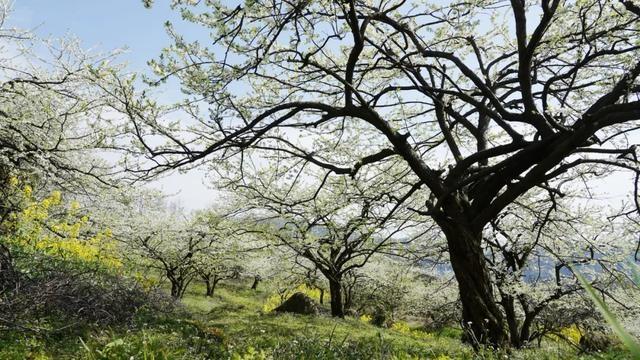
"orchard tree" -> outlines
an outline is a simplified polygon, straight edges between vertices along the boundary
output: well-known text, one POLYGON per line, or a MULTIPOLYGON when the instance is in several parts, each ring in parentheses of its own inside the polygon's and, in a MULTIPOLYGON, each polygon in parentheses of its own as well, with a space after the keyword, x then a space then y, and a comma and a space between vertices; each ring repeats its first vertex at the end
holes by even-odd
POLYGON ((206 226, 191 221, 184 216, 179 209, 170 210, 163 198, 151 195, 144 203, 129 204, 129 218, 125 225, 114 235, 125 243, 131 257, 143 266, 162 274, 171 286, 171 296, 175 298, 182 298, 188 286, 197 275, 196 260, 201 253, 209 249, 216 239, 208 232, 206 226))
MULTIPOLYGON (((315 167, 328 178, 386 172, 391 163, 408 171, 393 191, 425 199, 416 211, 437 223, 447 240, 450 261, 458 283, 465 322, 479 341, 499 346, 508 344, 508 335, 483 250, 483 230, 508 206, 538 187, 559 195, 572 179, 587 183, 610 172, 592 172, 593 164, 637 172, 633 139, 640 113, 640 76, 639 11, 636 1, 582 0, 379 1, 252 1, 224 4, 218 1, 198 2, 173 0, 185 20, 204 26, 211 35, 210 45, 184 38, 170 23, 167 29, 174 42, 157 60, 149 62, 158 77, 151 84, 178 79, 187 98, 182 104, 185 127, 176 128, 176 120, 167 125, 148 101, 122 97, 119 107, 132 120, 131 133, 149 157, 134 170, 140 178, 206 160, 216 162, 236 156, 243 157, 249 149, 296 160, 307 168, 315 167), (157 135, 164 135, 168 141, 158 144, 157 135)), ((130 88, 114 94, 133 94, 130 88)), ((175 112, 171 120, 181 119, 175 112)))
MULTIPOLYGON (((115 249, 107 232, 95 231, 106 227, 92 226, 94 218, 73 199, 114 182, 112 165, 98 156, 97 151, 111 149, 111 140, 117 138, 116 131, 103 116, 112 99, 98 84, 107 72, 111 79, 119 77, 119 69, 109 64, 115 54, 92 54, 83 50, 75 39, 40 39, 30 32, 9 27, 7 23, 12 1, 0 0, 0 295, 4 298, 0 301, 6 308, 1 311, 21 320, 28 319, 27 311, 41 310, 45 313, 50 312, 54 303, 64 304, 58 310, 75 312, 74 316, 85 316, 93 294, 88 293, 86 278, 90 277, 94 287, 104 279, 96 264, 121 266, 112 253, 115 249)), ((107 318, 113 315, 110 309, 93 315, 97 318, 107 318)), ((101 288, 102 295, 111 290, 101 288)))
MULTIPOLYGON (((332 316, 343 317, 345 300, 343 292, 344 279, 351 271, 362 267, 375 255, 384 252, 399 251, 398 247, 408 246, 415 240, 420 238, 425 229, 412 219, 416 215, 405 207, 390 205, 390 200, 381 193, 370 193, 371 183, 364 184, 345 178, 325 179, 322 188, 317 191, 318 186, 311 183, 321 181, 314 177, 304 184, 281 177, 269 171, 253 174, 245 170, 244 176, 234 187, 246 209, 252 213, 259 224, 265 224, 262 231, 275 241, 276 246, 280 246, 293 253, 297 263, 308 272, 319 271, 329 283, 332 316), (416 232, 417 224, 422 228, 416 232)), ((383 183, 379 181, 377 185, 382 187, 383 183)))
POLYGON ((268 287, 274 287, 271 285, 276 284, 276 291, 279 291, 278 287, 281 283, 286 282, 285 278, 290 279, 290 275, 295 272, 296 266, 289 255, 281 252, 271 246, 271 242, 263 238, 259 239, 253 238, 241 240, 250 244, 254 250, 246 251, 242 252, 243 276, 248 276, 250 280, 250 284, 249 288, 254 291, 262 290, 261 283, 268 287))
POLYGON ((213 296, 218 283, 223 280, 239 278, 243 271, 242 260, 244 251, 240 245, 241 240, 232 221, 218 216, 211 212, 203 212, 195 216, 194 222, 204 227, 208 236, 215 239, 209 246, 195 254, 193 264, 196 275, 203 281, 206 287, 206 291, 205 295, 209 297, 213 296))
MULTIPOLYGON (((38 181, 43 185, 49 185, 68 194, 85 193, 90 185, 112 185, 115 173, 112 164, 100 158, 97 152, 115 150, 113 142, 119 135, 105 113, 109 109, 112 98, 102 90, 101 77, 109 73, 110 79, 119 77, 119 69, 109 64, 116 54, 101 55, 84 52, 75 39, 47 40, 38 38, 29 32, 7 27, 6 21, 10 11, 10 1, 0 0, 0 112, 0 179, 5 187, 8 176, 19 176, 33 182, 38 181)), ((48 190, 46 186, 37 186, 48 190)))
POLYGON ((171 283, 171 296, 175 298, 182 298, 188 286, 192 281, 196 275, 196 270, 194 266, 193 257, 194 252, 204 250, 200 247, 200 243, 204 240, 203 236, 195 235, 186 231, 172 230, 167 227, 157 225, 156 230, 139 237, 135 238, 134 242, 137 246, 140 254, 144 259, 143 261, 147 266, 160 272, 171 283))
POLYGON ((211 210, 205 210, 187 215, 182 207, 174 203, 168 203, 165 195, 159 191, 140 189, 120 194, 119 203, 110 203, 102 208, 102 212, 114 212, 127 214, 126 218, 116 215, 114 219, 105 214, 100 214, 104 217, 103 222, 111 225, 116 237, 124 243, 123 248, 130 257, 132 262, 162 274, 171 284, 171 295, 175 298, 181 298, 191 282, 198 278, 206 283, 206 296, 212 296, 216 285, 223 279, 238 277, 242 269, 238 256, 245 250, 240 237, 244 232, 228 212, 224 214, 211 210))
POLYGON ((343 285, 345 296, 345 307, 355 314, 365 314, 377 316, 379 325, 386 320, 395 320, 399 318, 419 315, 424 305, 422 302, 426 299, 435 298, 434 294, 427 293, 427 281, 423 278, 426 274, 422 266, 417 266, 402 258, 389 256, 378 256, 361 268, 350 271, 347 275, 343 285))
POLYGON ((243 268, 238 264, 233 252, 221 252, 220 249, 214 249, 213 246, 204 250, 197 255, 194 264, 194 268, 197 275, 204 283, 206 287, 205 295, 209 297, 213 296, 216 288, 220 281, 239 278, 243 268))

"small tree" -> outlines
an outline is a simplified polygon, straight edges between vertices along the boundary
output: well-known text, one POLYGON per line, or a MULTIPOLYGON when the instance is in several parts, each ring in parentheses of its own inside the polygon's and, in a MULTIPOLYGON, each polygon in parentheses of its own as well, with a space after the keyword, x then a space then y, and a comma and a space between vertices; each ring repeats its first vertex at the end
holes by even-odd
POLYGON ((206 287, 205 295, 208 297, 212 297, 219 282, 228 279, 235 279, 239 278, 243 268, 237 264, 237 259, 229 256, 234 256, 231 254, 212 254, 210 249, 207 250, 200 253, 194 264, 195 271, 200 278, 204 283, 206 287))
POLYGON ((209 246, 196 254, 194 260, 193 266, 198 277, 205 283, 206 289, 205 295, 209 297, 213 296, 217 285, 221 281, 227 279, 238 279, 243 272, 243 268, 240 261, 241 255, 239 240, 234 233, 234 225, 232 221, 225 221, 211 213, 203 213, 198 216, 195 222, 202 224, 207 231, 209 236, 215 239, 209 246))
POLYGON ((157 196, 149 196, 145 202, 129 204, 129 214, 138 216, 131 216, 118 236, 126 242, 128 247, 137 257, 141 264, 163 275, 171 283, 171 296, 175 298, 181 298, 189 285, 197 275, 196 263, 199 256, 210 248, 217 238, 211 233, 206 225, 195 220, 189 220, 183 217, 178 211, 170 212, 163 199, 157 196))
POLYGON ((261 230, 273 239, 277 245, 291 252, 296 259, 296 263, 308 272, 317 270, 328 280, 332 315, 338 317, 344 317, 344 303, 343 284, 344 276, 353 270, 362 267, 377 253, 393 250, 394 245, 401 243, 407 246, 423 233, 412 231, 417 224, 411 220, 412 212, 400 206, 387 207, 387 201, 369 194, 365 185, 343 179, 328 181, 321 190, 315 193, 305 190, 289 187, 285 177, 272 176, 270 180, 281 184, 267 184, 266 179, 258 177, 252 182, 247 181, 249 175, 245 175, 243 183, 235 185, 246 206, 253 211, 257 221, 265 225, 261 230))

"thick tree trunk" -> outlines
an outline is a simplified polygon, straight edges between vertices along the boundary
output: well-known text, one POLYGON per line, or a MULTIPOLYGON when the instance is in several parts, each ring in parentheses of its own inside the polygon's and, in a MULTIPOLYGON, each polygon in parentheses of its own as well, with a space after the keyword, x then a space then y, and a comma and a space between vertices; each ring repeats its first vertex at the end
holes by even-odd
POLYGON ((522 324, 519 336, 520 336, 521 343, 532 341, 531 336, 531 326, 535 317, 534 315, 530 314, 526 314, 525 318, 522 324))
POLYGON ((344 312, 342 294, 342 289, 339 278, 330 278, 329 281, 330 288, 331 306, 331 313, 333 317, 337 317, 344 318, 344 312))
POLYGON ((257 290, 258 285, 261 280, 261 277, 258 275, 256 275, 255 274, 253 283, 251 287, 252 290, 257 290))
POLYGON ((167 271, 167 277, 171 284, 171 296, 176 299, 179 299, 183 297, 186 290, 188 286, 193 278, 187 276, 181 275, 176 275, 175 272, 171 272, 167 271))
POLYGON ((206 296, 211 298, 214 294, 217 285, 221 279, 215 276, 212 277, 206 278, 205 277, 204 281, 206 285, 206 296))
POLYGON ((514 297, 503 293, 502 293, 501 294, 502 299, 501 304, 505 312, 506 321, 508 325, 510 341, 511 345, 517 348, 521 347, 522 344, 520 336, 517 315, 515 310, 514 297))
POLYGON ((178 299, 182 297, 183 291, 183 285, 181 281, 176 280, 172 280, 171 283, 171 296, 176 299, 178 299))
POLYGON ((475 346, 482 344, 488 344, 498 347, 506 346, 508 338, 505 331, 502 313, 497 305, 493 293, 492 284, 481 245, 481 231, 473 231, 458 223, 448 220, 446 221, 438 221, 445 234, 448 244, 451 264, 457 280, 462 304, 464 327, 468 330, 465 339, 475 346))
POLYGON ((349 310, 352 308, 353 304, 352 300, 353 298, 353 287, 350 285, 344 287, 343 291, 344 295, 344 308, 345 310, 349 310))

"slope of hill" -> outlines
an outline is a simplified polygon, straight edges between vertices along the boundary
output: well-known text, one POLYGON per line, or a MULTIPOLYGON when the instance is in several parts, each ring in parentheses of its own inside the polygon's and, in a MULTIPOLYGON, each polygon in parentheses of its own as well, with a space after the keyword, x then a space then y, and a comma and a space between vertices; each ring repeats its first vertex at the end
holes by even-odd
POLYGON ((543 342, 542 347, 508 352, 481 351, 475 355, 470 347, 459 342, 460 329, 445 329, 436 333, 430 333, 401 322, 389 329, 376 327, 359 318, 333 319, 325 315, 313 316, 265 313, 263 308, 272 294, 249 290, 246 284, 228 284, 221 286, 211 298, 203 296, 204 290, 198 284, 192 287, 183 300, 183 310, 166 314, 140 314, 134 324, 126 328, 87 328, 78 333, 60 333, 42 337, 35 333, 19 334, 0 334, 0 359, 248 359, 500 359, 625 359, 625 353, 617 350, 604 354, 582 354, 568 343, 549 339, 543 342))

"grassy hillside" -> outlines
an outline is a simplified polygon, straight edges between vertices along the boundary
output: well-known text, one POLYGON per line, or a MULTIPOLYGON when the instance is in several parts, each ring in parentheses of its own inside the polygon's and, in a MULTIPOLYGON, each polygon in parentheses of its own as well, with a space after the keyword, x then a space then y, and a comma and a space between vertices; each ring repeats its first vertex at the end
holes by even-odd
POLYGON ((279 315, 263 312, 263 307, 271 294, 248 290, 246 285, 228 285, 220 286, 213 298, 203 297, 204 290, 198 285, 192 287, 183 300, 184 308, 176 313, 164 314, 140 314, 134 324, 127 328, 114 328, 102 329, 88 328, 73 332, 63 331, 45 336, 36 333, 20 334, 2 334, 0 341, 0 359, 208 359, 456 359, 572 359, 628 359, 624 352, 617 350, 604 354, 580 354, 572 345, 547 339, 540 349, 521 350, 510 353, 473 352, 471 348, 459 342, 460 332, 455 329, 447 329, 439 333, 429 333, 403 325, 390 329, 382 329, 355 318, 337 320, 324 316, 279 315))

